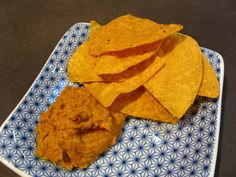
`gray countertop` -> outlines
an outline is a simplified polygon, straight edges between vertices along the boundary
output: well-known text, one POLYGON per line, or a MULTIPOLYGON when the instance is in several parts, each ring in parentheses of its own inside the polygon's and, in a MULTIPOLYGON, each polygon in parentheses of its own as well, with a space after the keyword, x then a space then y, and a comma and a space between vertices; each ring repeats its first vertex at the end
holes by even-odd
MULTIPOLYGON (((145 17, 161 23, 169 23, 173 22, 183 24, 184 28, 183 32, 192 36, 199 42, 200 46, 206 47, 214 50, 218 52, 223 56, 225 64, 225 76, 223 97, 222 118, 218 157, 215 176, 230 177, 236 176, 236 170, 235 166, 236 160, 236 120, 235 116, 236 104, 236 31, 236 1, 232 0, 199 1, 193 0, 172 1, 168 0, 164 1, 160 0, 132 1, 94 1, 76 0, 64 1, 60 0, 42 1, 12 0, 8 1, 0 0, 0 6, 0 78, 1 82, 0 93, 0 125, 4 121, 26 92, 32 83, 60 38, 69 27, 78 22, 88 22, 93 19, 103 24, 114 18, 123 14, 130 13, 141 17, 145 17)), ((17 176, 3 165, 0 163, 0 177, 13 177, 17 176)))

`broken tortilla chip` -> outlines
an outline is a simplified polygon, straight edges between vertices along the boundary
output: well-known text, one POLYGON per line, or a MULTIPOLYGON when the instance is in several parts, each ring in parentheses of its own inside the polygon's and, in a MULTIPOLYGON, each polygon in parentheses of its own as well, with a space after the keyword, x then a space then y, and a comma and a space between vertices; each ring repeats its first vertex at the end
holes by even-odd
POLYGON ((150 20, 143 18, 139 18, 129 14, 127 15, 121 16, 113 20, 106 25, 102 26, 93 37, 90 38, 91 41, 90 54, 97 56, 108 52, 125 50, 126 49, 136 47, 141 45, 148 44, 159 41, 176 32, 182 29, 183 27, 182 25, 174 24, 170 24, 166 25, 162 24, 158 24, 150 20))
POLYGON ((214 70, 210 64, 208 60, 205 56, 206 55, 202 54, 203 66, 203 73, 202 80, 198 93, 199 96, 202 96, 210 98, 215 98, 219 96, 219 84, 217 79, 216 74, 214 70))
POLYGON ((195 98, 199 89, 202 77, 202 65, 201 52, 199 47, 196 41, 190 37, 186 35, 180 34, 176 34, 167 38, 163 43, 160 49, 161 58, 163 58, 165 62, 165 66, 148 81, 143 85, 172 115, 180 119, 186 111, 194 101, 195 98))
POLYGON ((135 75, 126 79, 126 80, 119 82, 110 82, 112 83, 104 82, 99 82, 87 83, 83 84, 88 88, 89 92, 95 96, 99 102, 101 102, 104 107, 109 107, 116 98, 116 97, 122 93, 127 93, 132 91, 136 89, 142 85, 149 79, 163 66, 164 62, 164 60, 157 56, 155 56, 151 58, 147 60, 146 60, 138 65, 141 67, 136 67, 134 71, 135 75))
POLYGON ((141 86, 137 89, 129 93, 122 94, 119 96, 117 98, 113 103, 111 107, 111 109, 133 116, 138 117, 150 119, 164 122, 177 123, 178 119, 174 117, 156 100, 145 88, 141 86))

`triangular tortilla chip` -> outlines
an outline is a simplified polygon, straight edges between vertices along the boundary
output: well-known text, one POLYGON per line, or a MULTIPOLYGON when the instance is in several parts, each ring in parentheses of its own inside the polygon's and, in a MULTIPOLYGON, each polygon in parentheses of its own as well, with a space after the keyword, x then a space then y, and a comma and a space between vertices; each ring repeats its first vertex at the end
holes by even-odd
POLYGON ((126 49, 136 47, 141 45, 148 44, 159 41, 176 32, 182 29, 182 25, 172 24, 166 25, 162 24, 158 24, 150 20, 143 18, 139 18, 129 14, 127 15, 121 16, 113 20, 106 25, 102 26, 101 28, 91 40, 90 54, 97 56, 108 52, 125 50, 126 49))
POLYGON ((146 118, 163 122, 167 122, 176 123, 178 122, 178 119, 172 116, 155 98, 143 87, 139 87, 139 88, 129 93, 123 94, 117 97, 117 98, 113 103, 111 107, 111 109, 125 113, 129 115, 141 118, 146 118))
POLYGON ((190 37, 186 35, 180 34, 176 34, 167 38, 164 42, 160 49, 162 57, 165 61, 165 66, 157 73, 146 83, 144 85, 147 90, 174 116, 180 119, 186 111, 194 101, 195 98, 199 89, 202 77, 202 65, 201 52, 199 47, 196 41, 190 37))
MULTIPOLYGON (((68 76, 71 82, 79 82, 79 83, 95 81, 100 81, 104 80, 103 78, 94 73, 94 69, 99 59, 99 58, 93 56, 89 54, 89 47, 90 43, 89 41, 85 41, 82 45, 77 48, 71 58, 68 63, 68 76)), ((95 21, 91 21, 90 24, 90 32, 89 34, 90 38, 94 36, 97 33, 95 32, 101 28, 101 27, 102 26, 95 21)))
POLYGON ((125 50, 117 52, 110 52, 101 56, 95 68, 95 73, 100 74, 114 74, 122 72, 126 70, 130 67, 140 63, 145 60, 148 59, 155 54, 160 47, 161 46, 161 42, 158 42, 154 43, 125 50))
POLYGON ((72 56, 68 63, 68 76, 71 82, 76 82, 81 83, 99 81, 122 81, 129 77, 133 75, 133 73, 126 70, 123 72, 118 74, 104 75, 97 75, 94 71, 99 58, 93 56, 88 53, 90 42, 86 40, 80 47, 76 49, 75 53, 72 56))
POLYGON ((214 70, 210 64, 208 60, 205 56, 206 55, 202 54, 203 66, 203 73, 202 80, 199 91, 198 90, 198 95, 201 96, 212 98, 215 98, 219 96, 219 84, 217 79, 216 74, 214 70))
POLYGON ((89 49, 89 41, 85 41, 80 47, 76 49, 75 53, 74 53, 68 63, 68 75, 71 82, 77 82, 81 83, 95 81, 102 81, 103 79, 94 72, 94 69, 96 64, 98 60, 98 58, 93 56, 88 53, 89 49))
POLYGON ((135 75, 123 81, 119 82, 113 82, 109 83, 105 82, 100 82, 86 83, 85 85, 88 89, 90 93, 94 95, 97 99, 99 101, 103 104, 104 107, 109 107, 115 99, 116 97, 122 93, 127 93, 132 91, 136 89, 142 85, 149 79, 163 66, 164 62, 160 57, 156 56, 144 61, 138 65, 134 66, 133 71, 130 73, 135 73, 135 75))

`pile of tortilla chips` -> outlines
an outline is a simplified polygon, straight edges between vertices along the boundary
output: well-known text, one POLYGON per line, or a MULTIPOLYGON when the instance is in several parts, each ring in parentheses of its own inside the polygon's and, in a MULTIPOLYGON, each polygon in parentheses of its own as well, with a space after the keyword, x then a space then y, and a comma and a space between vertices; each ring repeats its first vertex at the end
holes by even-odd
POLYGON ((198 43, 190 36, 178 33, 183 27, 177 24, 159 24, 150 20, 133 16, 128 14, 128 15, 121 16, 102 26, 94 21, 90 22, 90 38, 77 49, 71 58, 68 65, 68 75, 71 81, 81 83, 89 90, 104 107, 108 107, 112 110, 119 111, 137 117, 146 118, 166 122, 177 123, 193 103, 197 95, 212 98, 218 97, 219 93, 219 86, 215 72, 209 63, 206 57, 202 54, 198 43))

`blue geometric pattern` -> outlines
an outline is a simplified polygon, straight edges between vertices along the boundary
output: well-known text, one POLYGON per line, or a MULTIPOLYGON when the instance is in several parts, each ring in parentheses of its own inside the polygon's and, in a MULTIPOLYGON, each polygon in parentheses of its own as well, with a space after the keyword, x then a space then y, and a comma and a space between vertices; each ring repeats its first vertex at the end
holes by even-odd
MULTIPOLYGON (((167 176, 209 176, 211 170, 214 166, 213 157, 217 147, 218 134, 216 131, 220 118, 217 113, 219 109, 219 100, 215 99, 197 98, 194 104, 188 111, 180 122, 176 125, 160 123, 154 121, 138 119, 131 117, 127 119, 122 135, 118 139, 116 144, 103 154, 85 170, 74 169, 73 171, 68 171, 47 161, 41 160, 34 156, 36 145, 35 140, 36 136, 35 132, 35 128, 39 120, 41 112, 46 111, 49 106, 66 85, 75 85, 68 81, 67 74, 67 64, 70 57, 78 46, 88 39, 89 29, 89 24, 85 23, 78 23, 71 27, 60 40, 55 49, 30 89, 2 127, 0 131, 0 160, 9 162, 18 169, 31 176, 37 177, 42 176, 52 177, 69 176, 73 177, 78 176, 100 176, 104 177, 117 176, 145 176, 150 177, 167 176)), ((219 54, 203 47, 201 51, 205 54, 216 71, 218 79, 221 75, 222 67, 221 58, 219 54)))

